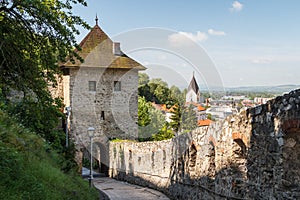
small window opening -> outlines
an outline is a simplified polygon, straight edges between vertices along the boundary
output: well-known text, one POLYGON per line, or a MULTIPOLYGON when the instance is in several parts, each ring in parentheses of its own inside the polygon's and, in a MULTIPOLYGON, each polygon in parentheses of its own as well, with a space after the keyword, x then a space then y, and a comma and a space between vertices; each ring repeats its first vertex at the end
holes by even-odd
POLYGON ((101 111, 101 115, 100 118, 101 120, 105 120, 105 115, 104 111, 101 111))
POLYGON ((96 81, 89 81, 89 91, 96 91, 96 81))
POLYGON ((114 91, 121 91, 121 82, 119 81, 114 81, 114 91))

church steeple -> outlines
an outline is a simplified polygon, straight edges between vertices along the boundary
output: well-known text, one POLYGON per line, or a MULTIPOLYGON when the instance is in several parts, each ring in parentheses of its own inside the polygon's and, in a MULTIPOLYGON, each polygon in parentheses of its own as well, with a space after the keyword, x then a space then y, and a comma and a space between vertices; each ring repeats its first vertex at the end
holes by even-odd
POLYGON ((186 102, 193 102, 198 103, 200 99, 200 92, 199 87, 195 78, 194 73, 193 71, 193 76, 189 85, 188 88, 186 96, 186 102))
POLYGON ((95 19, 97 27, 98 25, 98 18, 96 13, 96 18, 95 19))
POLYGON ((193 76, 188 88, 188 92, 190 90, 192 90, 196 93, 200 92, 199 91, 199 87, 194 76, 194 72, 193 71, 193 76))

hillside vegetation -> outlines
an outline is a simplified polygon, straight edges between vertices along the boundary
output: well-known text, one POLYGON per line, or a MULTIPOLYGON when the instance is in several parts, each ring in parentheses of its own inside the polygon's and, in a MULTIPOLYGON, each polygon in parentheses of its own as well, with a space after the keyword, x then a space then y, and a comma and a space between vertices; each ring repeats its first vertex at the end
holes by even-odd
POLYGON ((43 138, 25 128, 10 117, 7 114, 0 110, 0 193, 0 199, 68 199, 98 199, 99 197, 97 191, 89 188, 87 181, 84 181, 80 176, 70 173, 67 174, 62 172, 60 164, 63 159, 60 155, 53 152, 52 148, 47 144, 43 138))

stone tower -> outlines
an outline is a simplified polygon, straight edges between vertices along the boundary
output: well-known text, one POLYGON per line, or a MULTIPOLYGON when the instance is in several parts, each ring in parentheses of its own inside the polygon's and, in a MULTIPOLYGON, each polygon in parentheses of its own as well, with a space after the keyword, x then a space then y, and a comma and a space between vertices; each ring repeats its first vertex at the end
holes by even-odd
POLYGON ((82 64, 79 60, 65 62, 60 66, 63 71, 63 90, 64 104, 72 109, 69 122, 70 136, 74 141, 78 151, 77 160, 81 165, 82 155, 82 151, 88 147, 90 143, 87 131, 88 127, 95 127, 95 132, 94 143, 101 155, 95 155, 98 153, 93 152, 94 156, 103 162, 102 164, 106 165, 106 146, 108 139, 114 138, 131 139, 137 138, 138 133, 137 124, 138 92, 138 71, 146 69, 144 66, 132 59, 122 52, 120 48, 120 43, 114 43, 98 25, 98 20, 96 17, 96 24, 92 29, 80 43, 81 51, 78 51, 80 56, 85 60, 82 64))
POLYGON ((199 87, 196 80, 194 76, 194 73, 193 76, 189 85, 188 88, 186 96, 186 102, 191 102, 198 103, 200 100, 200 92, 199 87))

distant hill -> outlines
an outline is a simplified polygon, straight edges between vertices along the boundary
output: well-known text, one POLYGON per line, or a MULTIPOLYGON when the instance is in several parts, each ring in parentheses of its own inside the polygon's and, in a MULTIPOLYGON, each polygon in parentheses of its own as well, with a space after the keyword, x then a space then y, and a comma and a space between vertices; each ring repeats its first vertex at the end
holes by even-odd
POLYGON ((228 91, 235 91, 252 92, 261 92, 276 93, 280 94, 289 92, 296 89, 300 88, 300 85, 280 85, 276 86, 253 86, 237 87, 233 87, 225 88, 227 92, 228 91))
MULTIPOLYGON (((232 87, 227 87, 223 88, 219 87, 211 87, 209 91, 206 85, 200 85, 200 91, 205 92, 215 92, 219 93, 226 92, 264 92, 268 93, 277 94, 281 95, 281 94, 290 92, 291 91, 296 89, 300 89, 300 85, 294 85, 290 84, 292 85, 286 85, 268 86, 250 86, 232 87)), ((180 87, 181 90, 185 89, 185 87, 180 87)))

